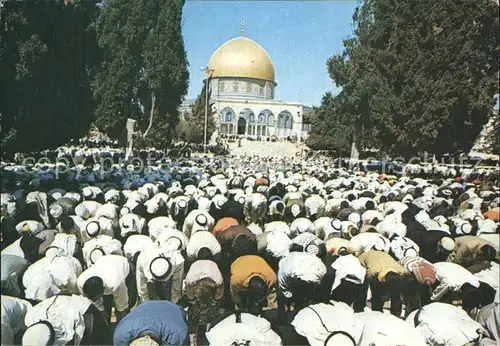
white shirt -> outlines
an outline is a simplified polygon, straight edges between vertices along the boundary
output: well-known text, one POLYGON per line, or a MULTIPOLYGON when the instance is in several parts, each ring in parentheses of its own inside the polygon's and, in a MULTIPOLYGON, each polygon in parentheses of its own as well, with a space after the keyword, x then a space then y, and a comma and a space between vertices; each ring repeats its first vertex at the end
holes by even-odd
POLYGON ((436 278, 439 283, 438 287, 432 292, 431 300, 438 301, 450 290, 455 291, 459 290, 463 284, 468 283, 475 287, 479 287, 480 284, 476 276, 475 276, 465 268, 457 264, 449 262, 439 262, 434 264, 436 271, 436 278))
POLYGON ((77 239, 76 235, 71 234, 59 233, 57 235, 56 233, 54 240, 51 244, 50 246, 52 247, 56 247, 60 250, 59 252, 61 255, 70 256, 70 257, 74 255, 76 251, 77 243, 77 239))
POLYGON ((292 293, 288 291, 289 287, 289 282, 294 279, 300 279, 306 282, 320 283, 327 271, 327 269, 324 263, 316 256, 305 252, 291 252, 279 261, 278 281, 284 295, 288 298, 292 297, 292 293))
POLYGON ((28 310, 32 305, 28 301, 14 297, 2 295, 0 301, 1 299, 1 324, 7 325, 11 328, 12 336, 15 336, 19 332, 25 328, 24 321, 25 316, 28 310))
POLYGON ((153 240, 154 241, 163 230, 172 229, 176 229, 176 224, 174 220, 172 218, 164 216, 159 216, 161 217, 156 217, 152 219, 147 223, 150 236, 153 240))
POLYGON ((341 256, 333 262, 331 266, 335 271, 335 279, 331 289, 332 292, 340 285, 343 278, 346 281, 352 282, 356 284, 361 284, 364 282, 366 274, 366 268, 362 266, 357 257, 353 255, 344 255, 346 256, 341 256))
POLYGON ((116 255, 123 255, 122 244, 118 240, 111 237, 107 235, 98 235, 85 243, 82 249, 83 255, 84 260, 87 266, 88 267, 92 265, 90 256, 93 250, 97 248, 101 248, 104 251, 105 255, 109 255, 113 254, 116 255))
POLYGON ((397 236, 393 238, 390 244, 390 249, 398 261, 408 256, 418 256, 420 250, 418 245, 410 239, 406 237, 401 236, 397 236))
POLYGON ((249 341, 252 346, 267 346, 271 345, 275 346, 282 345, 280 337, 271 329, 271 325, 266 319, 246 313, 241 313, 241 323, 236 323, 236 318, 234 314, 227 317, 212 328, 205 334, 210 345, 231 345, 233 342, 242 343, 249 341))
POLYGON ((388 253, 390 248, 390 243, 389 239, 378 233, 367 232, 363 232, 351 238, 350 241, 352 246, 355 250, 357 255, 359 255, 365 252, 369 251, 373 249, 382 250, 388 253))
POLYGON ((374 344, 377 346, 394 346, 398 345, 411 346, 427 346, 424 338, 413 326, 393 315, 375 311, 368 311, 355 314, 356 318, 360 323, 361 328, 357 328, 357 336, 356 340, 359 340, 357 346, 368 346, 374 344))
POLYGON ((77 279, 82 272, 82 268, 80 263, 76 258, 67 256, 44 257, 32 264, 25 272, 22 279, 23 284, 26 289, 26 298, 34 300, 44 300, 55 294, 58 294, 60 291, 74 294, 78 294, 77 279))
POLYGON ((25 319, 25 323, 27 327, 42 320, 50 322, 54 329, 55 333, 55 340, 54 345, 65 345, 74 338, 75 345, 79 345, 82 339, 85 329, 85 325, 83 317, 84 314, 92 303, 88 298, 76 295, 69 296, 62 295, 49 298, 28 309, 25 319))
POLYGON ((24 253, 20 246, 20 244, 21 238, 20 238, 16 240, 11 244, 2 250, 1 253, 3 255, 10 255, 17 256, 22 258, 26 258, 25 257, 24 253))
POLYGON ((192 264, 184 280, 186 284, 195 283, 204 278, 209 278, 213 280, 216 284, 221 285, 223 282, 223 278, 221 273, 216 263, 212 261, 208 260, 198 260, 192 264))
POLYGON ((150 300, 147 284, 149 282, 154 282, 154 277, 150 270, 150 265, 153 260, 161 255, 169 258, 173 267, 169 276, 161 281, 167 281, 172 277, 172 294, 171 301, 176 304, 179 298, 180 299, 182 291, 182 280, 184 276, 184 259, 180 252, 181 251, 169 251, 167 252, 156 246, 155 246, 143 252, 138 256, 136 267, 136 277, 138 294, 142 301, 150 300))
MULTIPOLYGON (((481 325, 469 317, 465 311, 458 307, 448 304, 436 302, 423 307, 418 317, 419 324, 416 328, 430 345, 440 345, 449 346, 464 345, 479 337, 477 330, 484 330, 481 325)), ((406 320, 410 325, 414 325, 414 319, 417 311, 413 311, 406 320)))
MULTIPOLYGON (((101 257, 89 268, 82 273, 78 278, 77 284, 80 292, 83 294, 83 286, 87 279, 94 276, 98 276, 103 280, 104 286, 104 295, 113 295, 115 307, 118 311, 125 311, 128 307, 128 289, 125 283, 125 281, 130 272, 130 266, 127 260, 124 256, 114 255, 106 255, 101 257)), ((103 311, 102 300, 96 304, 101 311, 103 311)))
POLYGON ((348 334, 355 338, 355 331, 356 321, 354 311, 346 304, 342 302, 335 302, 333 301, 328 304, 323 303, 311 305, 299 311, 292 321, 291 324, 299 335, 306 337, 310 346, 323 346, 325 341, 332 332, 340 331, 348 334))
POLYGON ((500 267, 498 263, 494 262, 490 262, 491 265, 490 268, 485 269, 473 275, 479 280, 479 281, 484 282, 491 286, 491 287, 497 291, 499 291, 500 287, 499 276, 500 278, 500 267))
POLYGON ((128 237, 123 247, 123 251, 126 257, 130 261, 132 261, 136 253, 147 249, 150 247, 156 246, 153 241, 150 237, 140 234, 135 234, 128 237))

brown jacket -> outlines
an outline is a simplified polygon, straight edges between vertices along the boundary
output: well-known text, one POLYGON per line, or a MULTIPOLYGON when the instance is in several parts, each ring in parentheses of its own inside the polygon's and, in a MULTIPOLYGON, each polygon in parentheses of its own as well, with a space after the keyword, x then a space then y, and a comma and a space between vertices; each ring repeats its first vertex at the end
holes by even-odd
POLYGON ((453 250, 447 258, 447 262, 455 263, 463 266, 464 267, 469 267, 477 263, 480 252, 481 247, 485 245, 492 245, 487 241, 478 237, 469 235, 466 235, 455 238, 455 246, 453 250))
POLYGON ((241 306, 241 299, 239 294, 244 291, 245 291, 251 278, 255 276, 259 276, 267 283, 268 289, 268 294, 277 285, 277 278, 276 274, 263 258, 253 255, 247 255, 238 258, 232 263, 231 268, 230 289, 233 300, 237 306, 241 306))
POLYGON ((383 282, 388 272, 393 272, 397 274, 404 275, 405 271, 403 267, 391 257, 388 253, 380 251, 375 251, 371 250, 373 251, 368 251, 360 255, 358 258, 360 262, 367 270, 367 275, 366 273, 368 279, 376 279, 381 282, 383 282))
POLYGON ((212 231, 213 234, 215 235, 220 232, 225 231, 228 227, 239 225, 238 221, 236 219, 229 217, 224 217, 219 220, 215 225, 212 231))

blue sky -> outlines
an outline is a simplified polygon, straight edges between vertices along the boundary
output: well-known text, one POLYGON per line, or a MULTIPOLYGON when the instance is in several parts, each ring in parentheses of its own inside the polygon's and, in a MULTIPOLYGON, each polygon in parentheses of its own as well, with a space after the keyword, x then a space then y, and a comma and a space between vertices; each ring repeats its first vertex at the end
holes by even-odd
POLYGON ((245 36, 258 42, 270 55, 275 67, 277 86, 275 98, 286 101, 296 101, 308 105, 319 105, 325 92, 338 90, 328 75, 326 64, 327 58, 343 51, 343 40, 352 35, 352 15, 357 4, 357 0, 334 1, 187 1, 185 5, 182 24, 184 40, 190 66, 190 83, 187 98, 195 98, 201 90, 204 74, 201 70, 201 66, 205 66, 213 52, 226 41, 240 35, 240 21, 245 21, 245 36))

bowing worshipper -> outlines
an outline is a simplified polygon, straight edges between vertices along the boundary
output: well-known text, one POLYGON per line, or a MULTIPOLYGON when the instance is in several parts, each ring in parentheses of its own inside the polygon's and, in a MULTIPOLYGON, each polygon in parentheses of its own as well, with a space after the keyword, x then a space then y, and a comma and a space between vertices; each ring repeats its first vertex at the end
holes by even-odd
POLYGON ((75 210, 75 214, 85 220, 95 216, 97 211, 102 205, 102 204, 95 201, 90 200, 86 200, 76 205, 75 210))
POLYGON ((229 258, 233 260, 240 256, 247 255, 251 255, 256 254, 257 250, 257 242, 255 234, 246 227, 241 225, 228 227, 225 231, 214 234, 221 245, 222 252, 227 254, 229 258))
POLYGON ((387 238, 380 234, 376 232, 365 232, 356 235, 349 239, 351 245, 354 249, 357 255, 359 255, 365 252, 373 250, 381 251, 385 252, 389 252, 390 248, 390 242, 387 238))
POLYGON ((188 321, 191 344, 196 344, 200 328, 203 335, 207 329, 208 324, 218 316, 220 311, 220 304, 224 294, 224 284, 222 275, 216 263, 211 260, 212 255, 207 248, 202 248, 199 252, 199 259, 191 265, 184 281, 185 285, 185 294, 189 304, 188 315, 188 321))
POLYGON ((108 334, 109 326, 106 322, 103 315, 89 299, 78 295, 57 295, 47 299, 28 309, 25 318, 25 324, 27 328, 22 337, 22 346, 43 345, 64 345, 68 344, 77 345, 103 345, 109 343, 108 334))
POLYGON ((283 219, 285 212, 285 205, 283 201, 282 201, 280 197, 271 195, 271 196, 268 200, 267 222, 275 221, 279 221, 283 219))
POLYGON ((475 321, 461 308, 445 303, 436 302, 425 306, 418 310, 411 313, 406 320, 408 324, 413 325, 424 338, 427 344, 448 346, 461 345, 486 345, 482 339, 488 336, 488 332, 479 323, 475 321))
POLYGON ((266 260, 266 261, 270 266, 276 273, 278 270, 278 265, 279 261, 289 253, 292 245, 292 242, 289 238, 284 232, 277 230, 272 230, 257 236, 258 250, 259 255, 266 260))
POLYGON ((402 310, 402 296, 409 294, 411 290, 409 288, 412 282, 411 276, 407 275, 403 267, 391 257, 387 252, 372 250, 358 256, 359 261, 366 269, 366 284, 357 306, 364 308, 366 306, 367 290, 369 285, 372 294, 371 301, 371 309, 374 311, 383 311, 384 301, 383 296, 388 293, 391 307, 390 310, 393 315, 400 317, 402 310))
POLYGON ((343 256, 349 254, 355 254, 355 250, 350 241, 346 239, 340 238, 332 238, 325 241, 326 252, 328 256, 332 258, 332 261, 339 257, 339 256, 343 256))
POLYGON ((285 204, 285 209, 284 220, 291 223, 294 219, 305 216, 306 212, 303 199, 304 197, 301 192, 289 192, 284 196, 283 201, 285 204))
POLYGON ((326 247, 323 241, 311 233, 305 232, 307 233, 302 233, 296 236, 292 239, 292 243, 289 251, 301 251, 310 253, 317 256, 324 261, 326 258, 326 247))
POLYGON ((384 345, 428 346, 424 338, 414 326, 399 318, 393 315, 384 313, 377 311, 360 312, 355 314, 356 322, 356 333, 358 342, 357 346, 384 345))
POLYGON ((78 287, 82 295, 88 298, 103 312, 106 319, 109 323, 111 316, 111 310, 114 305, 115 313, 117 321, 118 321, 129 312, 129 297, 128 288, 126 284, 127 277, 130 273, 130 265, 125 257, 117 255, 106 255, 99 258, 93 265, 82 272, 77 281, 78 287))
POLYGON ((406 237, 394 234, 389 238, 390 244, 389 254, 398 261, 399 261, 406 257, 411 256, 418 256, 419 248, 417 244, 410 239, 406 237))
POLYGON ((128 237, 123 247, 123 252, 125 256, 129 261, 131 263, 135 266, 137 261, 137 258, 141 251, 148 249, 150 246, 154 246, 153 240, 148 236, 140 234, 135 234, 128 237))
POLYGON ((231 297, 236 309, 257 314, 264 310, 276 309, 277 306, 276 297, 276 290, 277 278, 275 273, 263 258, 255 255, 246 255, 237 258, 231 265, 230 288, 231 297))
POLYGON ((313 304, 306 307, 297 312, 287 330, 282 333, 284 345, 300 345, 323 346, 331 346, 335 345, 344 346, 353 346, 357 345, 356 334, 356 321, 354 311, 344 303, 333 301, 327 304, 323 303, 313 304))
POLYGON ((219 259, 221 251, 221 247, 219 243, 213 234, 207 231, 201 231, 193 234, 189 240, 186 250, 186 258, 188 262, 194 262, 200 258, 200 254, 204 253, 204 256, 208 256, 209 252, 209 257, 204 259, 216 261, 219 259))
POLYGON ((211 323, 210 330, 206 333, 206 337, 210 345, 227 345, 244 346, 253 345, 257 346, 272 345, 278 346, 282 344, 280 336, 271 328, 271 324, 266 319, 247 313, 237 311, 233 314, 220 317, 211 323))
POLYGON ((124 244, 129 236, 136 234, 140 234, 144 233, 147 234, 147 230, 146 219, 143 218, 136 214, 129 213, 120 217, 119 221, 120 235, 120 241, 124 244))
POLYGON ((156 240, 163 231, 168 230, 176 229, 176 225, 175 221, 171 218, 166 216, 158 216, 148 221, 147 227, 150 238, 154 241, 156 241, 156 240))
POLYGON ((249 224, 256 224, 262 227, 265 220, 267 209, 267 198, 261 193, 254 193, 250 196, 248 196, 245 202, 244 209, 245 215, 247 220, 249 224))
POLYGON ((31 303, 25 300, 6 295, 2 291, 1 300, 1 345, 14 345, 19 344, 20 339, 26 328, 24 321, 28 309, 32 307, 31 303))
POLYGON ((54 201, 49 207, 49 214, 53 220, 56 225, 63 217, 67 217, 69 215, 74 214, 76 205, 79 203, 73 199, 69 197, 61 197, 54 201))
POLYGON ((82 272, 82 267, 80 263, 76 258, 67 256, 49 254, 49 256, 42 258, 28 267, 24 273, 22 283, 25 288, 25 298, 34 301, 41 301, 58 294, 78 294, 77 278, 82 272))
POLYGON ((364 307, 361 301, 364 296, 363 292, 366 288, 364 285, 366 274, 366 268, 362 266, 357 257, 351 254, 345 253, 333 261, 331 267, 334 272, 334 281, 331 287, 329 296, 332 300, 346 303, 348 305, 353 307, 355 312, 362 312, 364 307))
POLYGON ((475 236, 461 236, 455 238, 455 245, 453 251, 449 255, 447 259, 448 262, 459 264, 465 267, 469 267, 482 261, 493 261, 497 254, 493 246, 485 240, 475 236))
POLYGON ((489 333, 490 338, 497 342, 500 342, 500 291, 497 290, 493 303, 487 305, 482 307, 479 313, 477 318, 477 322, 481 324, 489 333))
POLYGON ((476 307, 480 307, 482 299, 482 292, 480 288, 481 283, 476 276, 463 267, 457 264, 449 262, 439 262, 434 264, 436 271, 436 283, 433 288, 431 298, 432 301, 451 302, 458 299, 462 300, 462 308, 467 311, 469 311, 476 307))
POLYGON ((419 256, 423 258, 432 263, 446 261, 450 254, 454 249, 455 245, 455 241, 451 238, 450 234, 440 230, 429 230, 422 233, 415 237, 408 237, 411 239, 420 247, 419 256))
POLYGON ((184 274, 184 267, 185 261, 179 250, 173 250, 155 245, 140 253, 137 259, 136 270, 135 274, 138 294, 141 302, 149 300, 168 300, 177 303, 180 299, 182 295, 182 281, 184 274))
POLYGON ((292 308, 297 311, 315 301, 320 302, 325 301, 327 296, 330 292, 331 287, 322 287, 322 281, 327 273, 327 268, 323 262, 316 256, 305 252, 291 252, 280 260, 278 274, 278 322, 281 326, 287 323, 286 311, 291 311, 292 308))
POLYGON ((399 263, 405 270, 405 271, 415 279, 412 289, 414 289, 418 299, 405 302, 406 313, 408 313, 430 303, 431 288, 436 284, 436 270, 433 264, 421 257, 415 256, 406 256, 399 261, 399 263))
POLYGON ((314 224, 308 219, 304 217, 300 218, 298 218, 293 221, 290 225, 290 235, 292 238, 302 233, 309 233, 314 234, 315 232, 314 228, 314 224))
POLYGON ((239 222, 235 219, 231 217, 223 217, 218 220, 214 226, 211 232, 215 235, 220 232, 224 231, 228 228, 232 226, 238 226, 239 222))
POLYGON ((107 235, 101 234, 103 235, 98 235, 92 238, 84 244, 82 251, 85 266, 88 268, 94 264, 99 258, 105 255, 123 255, 122 245, 119 240, 113 238, 107 235))
POLYGON ((124 346, 129 345, 133 346, 158 345, 187 345, 189 341, 188 338, 188 327, 184 310, 178 306, 168 301, 153 300, 142 303, 119 322, 114 330, 113 339, 113 344, 119 346, 124 346))
POLYGON ((1 294, 3 295, 17 297, 24 297, 24 290, 20 283, 24 273, 30 264, 27 260, 19 256, 2 254, 0 264, 1 262, 1 294))
POLYGON ((183 233, 189 238, 196 232, 201 231, 211 231, 214 226, 215 222, 211 215, 207 212, 200 210, 194 210, 189 213, 184 221, 182 228, 183 233))

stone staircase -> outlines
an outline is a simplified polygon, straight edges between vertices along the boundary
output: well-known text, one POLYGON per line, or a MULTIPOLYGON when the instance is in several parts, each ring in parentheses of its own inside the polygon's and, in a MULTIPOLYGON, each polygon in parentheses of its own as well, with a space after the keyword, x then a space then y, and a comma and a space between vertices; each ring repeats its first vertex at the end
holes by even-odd
POLYGON ((229 146, 231 155, 244 156, 276 157, 290 158, 295 157, 300 157, 302 146, 288 142, 278 142, 256 141, 250 141, 242 138, 241 147, 238 147, 238 143, 230 143, 229 146))

